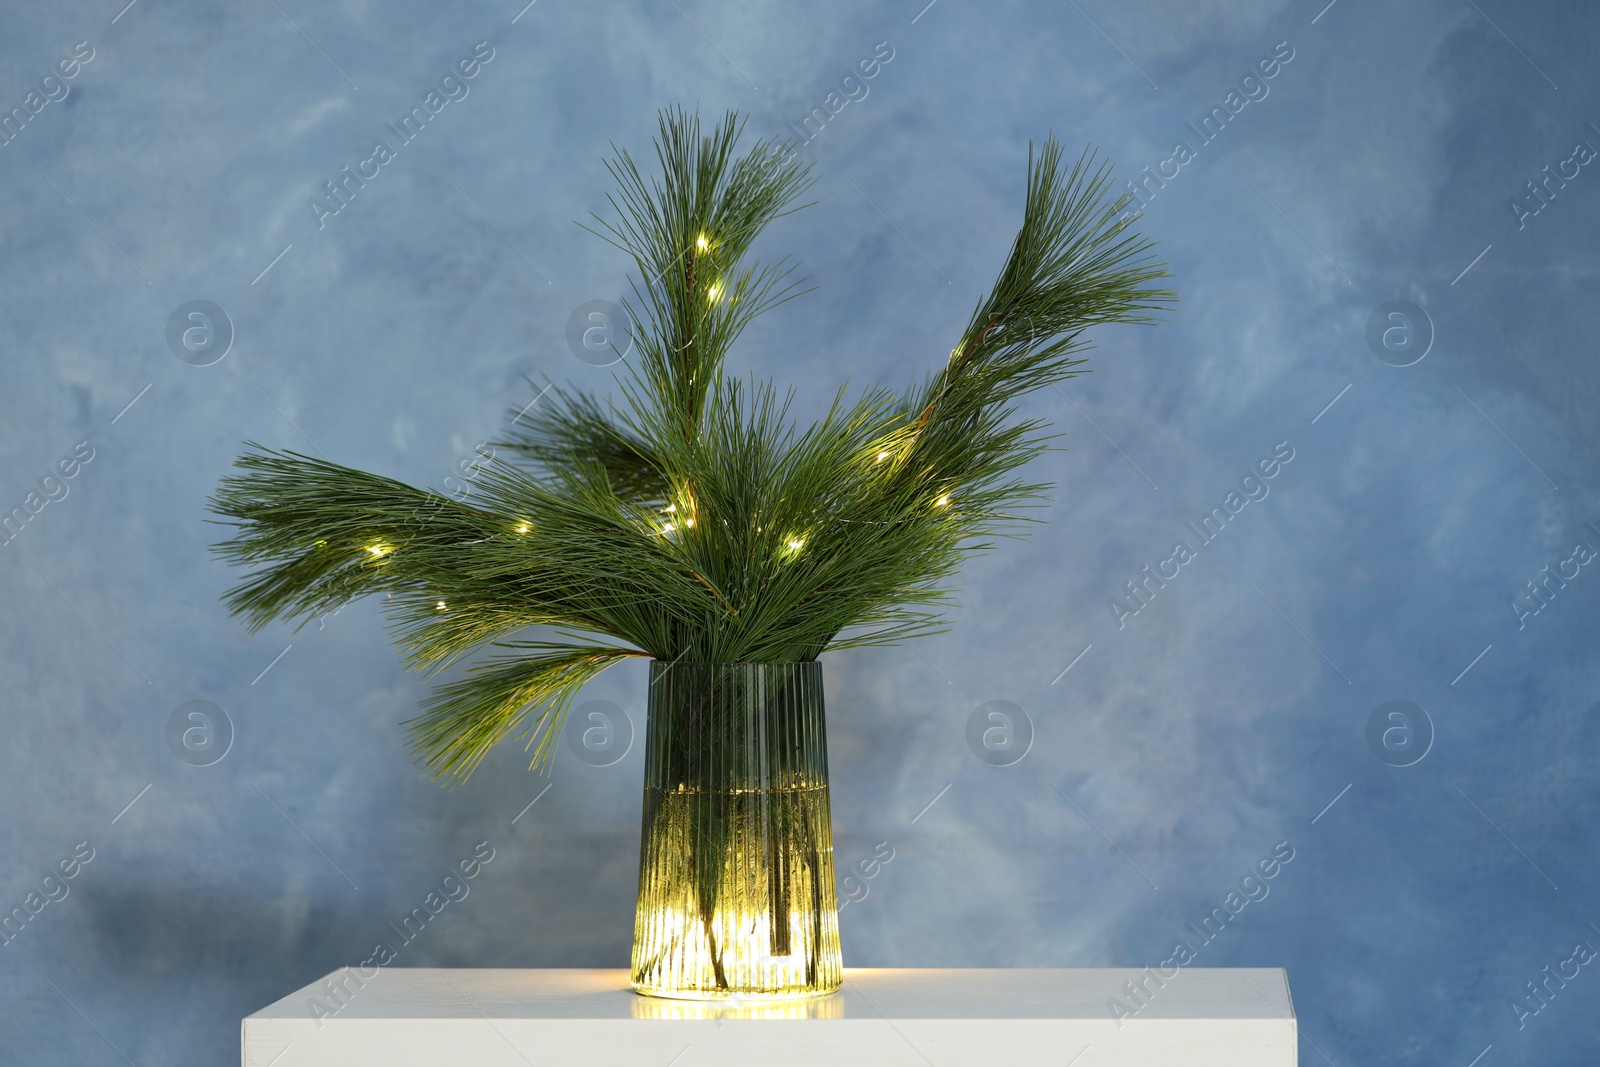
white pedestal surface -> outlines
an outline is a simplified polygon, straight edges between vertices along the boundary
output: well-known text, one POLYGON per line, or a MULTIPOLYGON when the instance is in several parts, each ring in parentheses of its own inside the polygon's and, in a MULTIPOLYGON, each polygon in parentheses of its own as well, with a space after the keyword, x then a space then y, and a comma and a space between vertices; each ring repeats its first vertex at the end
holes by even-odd
POLYGON ((335 972, 242 1020, 243 1067, 444 1067, 467 1063, 479 1067, 714 1067, 759 1064, 763 1067, 966 1067, 1293 1067, 1297 1061, 1297 1028, 1285 973, 1282 969, 1183 969, 1162 984, 1157 972, 1113 969, 847 969, 843 989, 827 997, 796 1001, 726 1004, 641 997, 631 990, 626 969, 432 969, 388 967, 367 978, 351 968, 335 972), (1143 986, 1138 1013, 1116 1020, 1108 1001, 1134 1006, 1123 983, 1143 986))

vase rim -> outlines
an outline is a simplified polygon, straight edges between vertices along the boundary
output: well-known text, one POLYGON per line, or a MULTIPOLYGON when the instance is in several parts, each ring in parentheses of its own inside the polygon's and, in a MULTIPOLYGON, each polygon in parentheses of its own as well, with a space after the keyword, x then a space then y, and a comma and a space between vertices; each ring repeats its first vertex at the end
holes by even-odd
POLYGON ((757 660, 709 661, 676 659, 668 661, 653 657, 648 661, 653 665, 707 667, 748 667, 801 666, 820 663, 819 659, 801 660, 757 660))

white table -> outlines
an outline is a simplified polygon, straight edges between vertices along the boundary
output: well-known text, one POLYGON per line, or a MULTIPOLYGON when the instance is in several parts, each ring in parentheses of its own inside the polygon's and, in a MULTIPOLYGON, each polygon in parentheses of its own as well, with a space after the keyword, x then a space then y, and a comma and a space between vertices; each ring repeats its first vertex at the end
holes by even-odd
POLYGON ((1164 981, 1156 971, 1101 969, 848 969, 840 992, 813 1000, 726 1005, 642 997, 631 992, 626 969, 414 969, 390 967, 360 973, 347 967, 243 1019, 243 1067, 541 1067, 572 1064, 587 1067, 714 1067, 758 1064, 762 1067, 954 1067, 958 1065, 1067 1067, 1291 1067, 1297 1063, 1297 1029, 1285 973, 1282 969, 1184 969, 1164 981), (1123 983, 1143 984, 1138 1013, 1115 1020, 1108 1000, 1134 1007, 1123 983))

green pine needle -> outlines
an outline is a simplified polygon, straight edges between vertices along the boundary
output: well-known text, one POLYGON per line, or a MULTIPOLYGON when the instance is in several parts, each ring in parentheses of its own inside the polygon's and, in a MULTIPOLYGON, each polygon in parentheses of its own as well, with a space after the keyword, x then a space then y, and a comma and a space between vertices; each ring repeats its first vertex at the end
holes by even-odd
POLYGON ((996 281, 938 372, 901 394, 878 386, 851 397, 842 389, 824 418, 802 428, 774 384, 724 377, 723 359, 753 317, 800 292, 787 264, 759 265, 747 253, 766 224, 792 211, 812 181, 807 167, 783 163, 783 147, 764 141, 736 155, 742 122, 732 114, 703 135, 697 118, 679 110, 661 114, 656 176, 647 180, 625 150, 608 165, 619 188, 596 232, 631 256, 638 270, 629 307, 636 349, 615 405, 583 392, 556 390, 512 420, 499 446, 516 461, 489 460, 465 502, 312 457, 249 445, 210 503, 238 532, 214 551, 255 571, 224 598, 253 632, 275 619, 306 621, 356 598, 380 591, 409 667, 429 674, 490 647, 507 652, 471 666, 460 680, 440 686, 409 725, 414 752, 432 774, 460 781, 507 735, 524 737, 538 767, 548 770, 564 715, 581 687, 615 663, 632 656, 695 662, 809 661, 827 650, 897 643, 945 629, 949 582, 967 555, 1021 532, 1021 514, 1050 488, 1015 476, 1049 444, 1043 421, 1016 417, 1016 398, 1082 373, 1085 329, 1103 323, 1150 323, 1177 295, 1149 284, 1170 274, 1121 215, 1128 197, 1110 198, 1112 168, 1089 151, 1068 167, 1053 136, 1030 159, 1022 225, 996 281), (573 636, 570 643, 515 641, 518 631, 546 625, 573 636))

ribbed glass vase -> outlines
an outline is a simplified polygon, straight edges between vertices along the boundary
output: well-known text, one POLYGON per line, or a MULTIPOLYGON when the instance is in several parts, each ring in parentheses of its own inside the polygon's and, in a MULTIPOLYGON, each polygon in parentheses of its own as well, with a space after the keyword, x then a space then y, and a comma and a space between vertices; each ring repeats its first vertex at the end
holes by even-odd
POLYGON ((639 890, 632 962, 632 986, 643 995, 696 999, 752 999, 806 997, 833 992, 843 981, 833 860, 821 667, 817 662, 713 664, 653 661, 650 672, 639 890))

